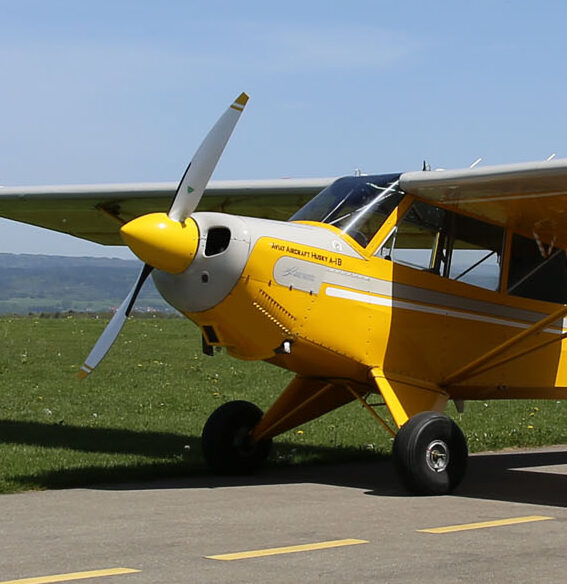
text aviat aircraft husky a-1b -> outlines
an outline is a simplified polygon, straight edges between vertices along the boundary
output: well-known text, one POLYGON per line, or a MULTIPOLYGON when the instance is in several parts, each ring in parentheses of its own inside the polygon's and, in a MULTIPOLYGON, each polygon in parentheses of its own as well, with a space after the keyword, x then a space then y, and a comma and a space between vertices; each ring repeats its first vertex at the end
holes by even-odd
POLYGON ((567 159, 450 171, 393 173, 327 179, 219 182, 207 183, 248 98, 244 93, 224 113, 199 148, 176 190, 173 184, 101 185, 1 189, 0 215, 106 244, 125 242, 144 263, 140 276, 83 365, 82 374, 90 373, 110 348, 131 310, 141 286, 150 273, 164 299, 200 327, 206 352, 224 346, 230 355, 245 360, 264 360, 297 374, 266 413, 244 400, 224 404, 211 415, 202 433, 203 456, 214 470, 225 472, 249 471, 260 466, 269 454, 271 438, 356 399, 394 436, 393 454, 402 479, 417 494, 448 494, 464 477, 468 452, 463 432, 443 412, 450 399, 460 405, 465 400, 528 398, 567 399, 567 392, 567 159), (394 420, 389 425, 374 409, 377 394, 394 420), (172 194, 174 198, 167 214, 163 210, 172 194))

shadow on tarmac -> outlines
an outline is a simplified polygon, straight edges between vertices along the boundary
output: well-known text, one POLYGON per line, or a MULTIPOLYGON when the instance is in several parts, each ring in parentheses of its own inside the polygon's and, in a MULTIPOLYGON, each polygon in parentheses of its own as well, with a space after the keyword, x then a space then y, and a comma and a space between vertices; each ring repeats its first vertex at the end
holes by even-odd
MULTIPOLYGON (((554 447, 554 451, 542 450, 479 454, 470 457, 467 475, 462 483, 452 496, 550 506, 567 507, 567 474, 555 473, 550 469, 539 473, 536 468, 567 464, 567 447, 554 447)), ((364 490, 366 495, 389 497, 412 497, 400 483, 390 458, 382 458, 375 461, 321 465, 269 468, 254 475, 237 477, 207 475, 189 478, 154 481, 143 484, 110 485, 98 487, 112 490, 208 488, 310 483, 356 488, 364 490)))
MULTIPOLYGON (((187 445, 191 452, 200 452, 200 439, 177 434, 98 428, 92 428, 18 421, 0 420, 0 442, 17 444, 118 454, 134 454, 157 458, 155 462, 148 461, 147 465, 137 462, 130 467, 126 462, 109 469, 95 466, 78 469, 63 469, 25 476, 16 477, 19 483, 33 487, 53 488, 91 485, 91 488, 111 490, 179 489, 233 487, 286 484, 314 483, 362 489, 368 496, 405 497, 409 495, 398 479, 391 460, 386 457, 378 457, 374 460, 360 462, 360 451, 345 449, 339 455, 348 460, 349 452, 359 457, 358 462, 299 465, 273 464, 257 474, 237 477, 211 475, 198 460, 183 460, 181 454, 187 445), (155 480, 158 474, 169 478, 155 480)), ((466 477, 452 496, 563 507, 567 507, 567 471, 541 468, 567 464, 567 445, 540 449, 479 454, 471 456, 466 477)), ((278 448, 288 452, 292 449, 302 451, 301 445, 278 442, 278 448)), ((303 448, 307 451, 323 456, 329 451, 337 452, 336 448, 303 448)))
MULTIPOLYGON (((558 465, 567 465, 567 445, 550 451, 540 450, 477 454, 470 457, 467 475, 462 483, 452 496, 550 506, 567 507, 567 472, 561 473, 548 469, 538 472, 537 467, 550 467, 558 465)), ((362 489, 365 495, 388 497, 412 497, 400 483, 390 458, 382 458, 375 461, 303 466, 294 466, 265 469, 254 475, 237 477, 206 475, 196 477, 154 481, 142 484, 129 484, 101 486, 96 488, 116 490, 206 488, 233 487, 311 483, 362 489)))
POLYGON ((467 475, 455 495, 464 497, 562 507, 567 507, 567 469, 542 469, 567 464, 567 446, 561 446, 527 451, 479 454, 470 457, 467 475))

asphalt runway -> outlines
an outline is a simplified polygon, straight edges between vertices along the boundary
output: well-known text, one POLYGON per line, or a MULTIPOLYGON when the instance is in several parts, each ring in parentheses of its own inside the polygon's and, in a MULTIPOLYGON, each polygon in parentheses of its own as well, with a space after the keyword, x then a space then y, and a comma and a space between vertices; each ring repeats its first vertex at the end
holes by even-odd
POLYGON ((389 461, 296 469, 276 469, 238 480, 213 477, 0 496, 0 584, 11 582, 38 584, 81 580, 100 584, 307 582, 350 583, 565 582, 567 567, 567 446, 471 456, 467 478, 454 495, 443 497, 410 497, 400 486, 389 461), (421 530, 451 527, 442 533, 421 530), (226 559, 212 557, 239 553, 226 559))

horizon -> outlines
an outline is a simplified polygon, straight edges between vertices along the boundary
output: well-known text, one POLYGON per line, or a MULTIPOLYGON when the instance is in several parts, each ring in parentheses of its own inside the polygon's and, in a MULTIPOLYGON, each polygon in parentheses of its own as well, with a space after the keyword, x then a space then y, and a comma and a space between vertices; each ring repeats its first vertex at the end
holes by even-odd
POLYGON ((103 256, 81 255, 68 255, 62 254, 40 253, 14 252, 5 252, 1 251, 0 256, 28 256, 35 257, 58 258, 71 258, 77 260, 86 259, 115 260, 137 262, 141 262, 141 260, 135 256, 131 258, 111 257, 103 256))

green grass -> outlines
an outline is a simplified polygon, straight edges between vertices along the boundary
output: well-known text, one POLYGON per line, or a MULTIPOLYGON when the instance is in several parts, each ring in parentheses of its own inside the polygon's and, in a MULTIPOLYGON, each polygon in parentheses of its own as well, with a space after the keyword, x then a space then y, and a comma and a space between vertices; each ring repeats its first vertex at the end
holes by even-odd
MULTIPOLYGON (((0 318, 0 492, 83 485, 98 482, 111 482, 208 473, 200 453, 200 433, 207 418, 216 407, 232 399, 247 399, 266 409, 292 377, 288 372, 260 363, 244 363, 219 353, 212 358, 201 355, 199 330, 186 320, 167 318, 132 318, 99 369, 83 382, 76 379, 77 370, 107 322, 103 319, 72 316, 56 319, 26 317, 0 318)), ((322 463, 357 459, 389 453, 392 440, 356 402, 276 438, 270 464, 322 463)), ((514 402, 468 402, 465 414, 459 416, 451 405, 449 409, 467 435, 471 452, 515 446, 530 446, 567 442, 567 402, 518 401, 514 402)))

